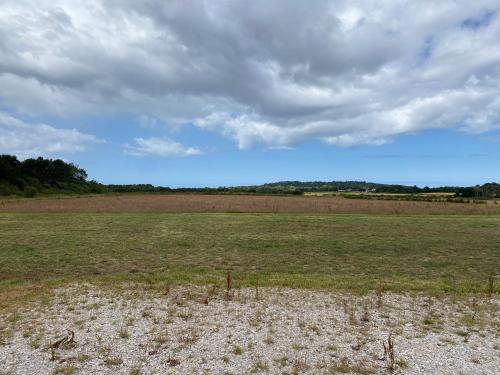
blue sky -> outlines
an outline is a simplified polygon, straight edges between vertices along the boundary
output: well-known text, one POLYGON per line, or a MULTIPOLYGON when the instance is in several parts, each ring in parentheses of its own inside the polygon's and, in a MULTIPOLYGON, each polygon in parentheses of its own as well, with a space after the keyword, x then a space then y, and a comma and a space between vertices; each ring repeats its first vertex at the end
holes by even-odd
POLYGON ((284 180, 357 180, 425 186, 480 184, 500 179, 500 6, 497 1, 424 1, 404 3, 389 1, 252 1, 119 1, 70 2, 59 0, 19 1, 7 0, 0 5, 0 153, 16 154, 20 159, 39 156, 71 160, 88 171, 89 177, 105 183, 148 183, 171 186, 214 186, 255 184, 284 180))
MULTIPOLYGON (((108 141, 94 146, 92 152, 72 154, 71 160, 87 169, 89 177, 105 183, 151 183, 157 185, 177 187, 188 186, 211 186, 246 185, 285 180, 298 180, 307 181, 356 180, 424 186, 471 185, 500 180, 500 131, 472 135, 452 129, 430 130, 415 134, 403 135, 384 145, 363 145, 347 147, 332 146, 317 140, 309 140, 296 147, 287 149, 271 149, 260 146, 242 151, 230 140, 192 126, 183 127, 182 131, 165 132, 163 128, 144 129, 138 126, 136 117, 124 115, 95 119, 81 120, 80 128, 108 141), (198 145, 206 153, 202 155, 180 158, 166 158, 154 155, 135 157, 124 153, 122 145, 136 137, 163 137, 166 133, 185 145, 198 145)), ((60 125, 65 126, 64 119, 60 125)))

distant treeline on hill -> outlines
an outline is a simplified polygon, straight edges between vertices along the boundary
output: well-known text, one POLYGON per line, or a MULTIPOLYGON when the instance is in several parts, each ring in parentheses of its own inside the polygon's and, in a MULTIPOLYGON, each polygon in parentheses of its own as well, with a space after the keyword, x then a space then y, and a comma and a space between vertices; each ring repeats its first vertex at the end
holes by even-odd
POLYGON ((300 195, 304 193, 323 192, 358 193, 398 193, 409 194, 432 193, 453 193, 457 196, 466 197, 500 197, 500 184, 494 183, 488 183, 481 186, 469 187, 448 186, 435 188, 372 183, 361 181, 336 181, 326 182, 316 181, 312 182, 288 181, 269 183, 261 185, 209 188, 174 188, 155 186, 148 184, 117 185, 115 184, 107 185, 88 180, 86 171, 71 163, 58 159, 33 158, 22 161, 11 155, 0 155, 0 196, 6 196, 10 195, 32 197, 38 194, 75 194, 98 193, 131 192, 164 193, 196 193, 219 194, 281 194, 300 195))

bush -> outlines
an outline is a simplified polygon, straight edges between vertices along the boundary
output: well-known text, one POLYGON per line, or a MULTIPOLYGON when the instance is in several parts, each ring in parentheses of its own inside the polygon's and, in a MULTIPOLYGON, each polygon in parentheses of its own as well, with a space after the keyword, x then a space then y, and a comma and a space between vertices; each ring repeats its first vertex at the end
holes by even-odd
POLYGON ((29 186, 25 188, 24 193, 25 197, 30 198, 34 197, 36 196, 38 192, 36 188, 32 186, 29 186))

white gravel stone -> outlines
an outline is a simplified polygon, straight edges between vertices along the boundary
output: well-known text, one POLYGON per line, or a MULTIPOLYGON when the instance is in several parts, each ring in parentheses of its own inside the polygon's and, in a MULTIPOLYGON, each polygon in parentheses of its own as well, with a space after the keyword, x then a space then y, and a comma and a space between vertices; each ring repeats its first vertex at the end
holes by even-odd
POLYGON ((0 317, 0 374, 163 374, 234 374, 257 373, 282 374, 330 374, 339 373, 382 374, 391 373, 384 358, 383 343, 392 334, 395 350, 395 374, 500 374, 499 309, 500 305, 498 297, 455 298, 450 296, 440 298, 421 295, 414 296, 386 293, 380 298, 374 294, 359 296, 345 293, 269 288, 261 289, 258 301, 253 289, 234 290, 232 299, 227 300, 224 291, 206 287, 179 287, 162 294, 132 286, 128 290, 109 291, 88 284, 57 290, 51 302, 33 304, 0 317), (74 331, 76 343, 62 346, 52 351, 49 346, 67 334, 66 328, 74 331))

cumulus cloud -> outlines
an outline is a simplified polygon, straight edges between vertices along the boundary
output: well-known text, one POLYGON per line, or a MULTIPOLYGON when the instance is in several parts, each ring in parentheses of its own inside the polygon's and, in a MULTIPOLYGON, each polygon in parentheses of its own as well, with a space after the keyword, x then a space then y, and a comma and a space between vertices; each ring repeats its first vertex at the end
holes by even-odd
POLYGON ((183 0, 173 1, 95 0, 88 2, 69 2, 61 0, 3 0, 0 9, 0 96, 3 102, 21 112, 67 116, 80 113, 135 112, 144 126, 192 124, 235 140, 241 149, 261 144, 270 147, 290 147, 311 138, 335 145, 383 144, 400 135, 436 128, 456 128, 471 133, 483 133, 500 127, 500 5, 496 0, 388 1, 277 1, 183 0))
POLYGON ((57 128, 44 124, 31 124, 20 120, 4 112, 0 111, 0 152, 16 155, 22 159, 41 155, 48 156, 85 151, 92 145, 104 142, 93 135, 83 133, 75 129, 63 129, 57 128))
POLYGON ((169 158, 186 157, 204 154, 200 149, 192 147, 186 147, 179 143, 169 138, 160 138, 152 137, 150 138, 134 138, 134 145, 125 144, 124 149, 127 154, 138 156, 156 156, 169 158))

